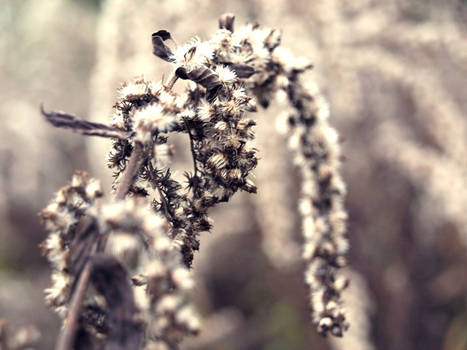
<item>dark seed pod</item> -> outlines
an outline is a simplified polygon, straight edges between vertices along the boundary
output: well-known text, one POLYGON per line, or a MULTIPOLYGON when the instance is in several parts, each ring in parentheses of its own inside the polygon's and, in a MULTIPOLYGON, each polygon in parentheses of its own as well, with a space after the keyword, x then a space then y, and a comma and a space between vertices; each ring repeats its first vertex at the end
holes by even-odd
POLYGON ((221 15, 221 17, 219 19, 219 28, 222 29, 226 29, 233 33, 234 29, 234 23, 235 17, 234 15, 230 13, 228 13, 221 15))
POLYGON ((222 84, 217 75, 213 71, 208 68, 204 67, 197 68, 190 71, 187 71, 185 67, 180 67, 174 72, 179 78, 184 80, 189 79, 202 86, 207 89, 207 95, 206 97, 208 101, 212 101, 217 95, 219 91, 222 87, 222 84))
POLYGON ((152 36, 153 54, 162 59, 169 62, 173 62, 172 53, 171 49, 166 45, 165 46, 164 41, 170 38, 171 38, 170 33, 164 30, 160 30, 160 31, 153 33, 152 36))
POLYGON ((156 32, 151 35, 156 36, 162 37, 160 38, 164 41, 165 41, 169 39, 172 39, 170 32, 169 32, 166 30, 160 30, 156 32))
POLYGON ((248 78, 254 74, 256 73, 256 71, 253 67, 243 64, 237 64, 229 63, 228 66, 231 69, 236 73, 237 77, 242 78, 248 78))

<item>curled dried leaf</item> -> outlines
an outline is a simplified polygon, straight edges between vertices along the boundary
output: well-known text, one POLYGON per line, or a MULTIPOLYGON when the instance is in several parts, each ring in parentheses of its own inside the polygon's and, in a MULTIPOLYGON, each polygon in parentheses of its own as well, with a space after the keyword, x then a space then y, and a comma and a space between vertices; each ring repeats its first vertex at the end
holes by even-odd
POLYGON ((219 91, 222 87, 222 84, 218 77, 211 69, 204 67, 196 68, 189 71, 183 67, 179 67, 175 73, 179 78, 184 80, 189 79, 202 86, 207 89, 207 100, 212 101, 217 95, 219 91))
MULTIPOLYGON (((164 36, 160 36, 160 31, 157 32, 152 34, 152 36, 153 54, 162 59, 168 62, 173 62, 172 54, 173 56, 173 54, 171 50, 168 46, 164 44, 164 37, 167 38, 167 34, 163 33, 161 34, 164 36)), ((168 34, 168 37, 170 37, 170 34, 168 34)))
POLYGON ((125 268, 120 264, 116 258, 104 254, 100 254, 93 257, 92 264, 91 282, 99 293, 105 298, 108 309, 108 315, 109 331, 107 338, 105 349, 122 350, 135 350, 139 349, 142 331, 141 326, 134 318, 136 308, 134 302, 133 291, 125 268))
POLYGON ((105 124, 91 122, 84 120, 72 115, 61 112, 46 112, 41 104, 41 112, 49 123, 58 128, 66 128, 71 129, 75 132, 86 135, 121 139, 125 139, 129 137, 128 133, 119 129, 105 125, 105 124))
POLYGON ((229 63, 228 66, 231 69, 236 73, 237 77, 242 78, 248 78, 252 76, 252 75, 256 73, 256 70, 251 66, 244 64, 237 64, 229 63))

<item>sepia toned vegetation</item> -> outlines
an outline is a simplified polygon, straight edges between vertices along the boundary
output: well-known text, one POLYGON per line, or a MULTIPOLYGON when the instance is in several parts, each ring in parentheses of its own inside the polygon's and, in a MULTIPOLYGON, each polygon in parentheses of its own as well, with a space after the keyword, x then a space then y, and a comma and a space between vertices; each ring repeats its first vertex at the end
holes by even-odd
MULTIPOLYGON (((2 219, 0 258, 0 331, 1 347, 51 349, 62 336, 58 319, 44 306, 42 290, 49 287, 50 269, 37 246, 42 241, 61 290, 47 289, 47 299, 63 318, 69 314, 69 295, 82 272, 87 270, 90 287, 79 309, 77 327, 83 348, 114 337, 109 330, 122 330, 140 337, 126 337, 127 341, 156 345, 178 343, 181 349, 463 349, 467 347, 466 279, 467 137, 465 87, 467 66, 465 2, 401 0, 390 2, 363 0, 244 2, 180 1, 83 1, 55 0, 43 2, 5 0, 1 20, 2 131, 0 215, 2 219), (220 13, 236 13, 233 35, 258 35, 274 27, 282 42, 261 60, 246 57, 259 55, 255 48, 214 55, 201 71, 186 53, 210 42, 220 13), (228 152, 232 136, 209 106, 227 111, 228 96, 238 95, 241 88, 249 100, 230 128, 245 147, 245 165, 237 168, 228 152), (67 247, 76 245, 72 259, 63 256, 53 235, 48 237, 36 214, 45 206, 42 216, 50 232, 58 217, 73 225, 59 228, 67 247), (139 177, 127 182, 125 174, 137 144, 142 144, 139 177), (94 137, 84 137, 50 127, 40 115, 40 105, 50 121, 94 137), (206 203, 206 194, 227 192, 228 203, 206 203), (196 117, 188 113, 181 124, 173 121, 189 107, 204 118, 202 131, 196 117), (103 255, 92 249, 95 234, 106 243, 103 255), (103 286, 111 285, 124 302, 115 302, 103 286), (201 106, 183 98, 199 89, 201 106), (87 233, 73 244, 68 230, 87 233), (161 112, 168 124, 145 120, 161 112), (258 112, 244 115, 256 99, 258 112), (155 45, 149 36, 163 27, 171 32, 158 31, 155 45), (258 189, 254 195, 237 189, 253 190, 250 178, 258 189), (115 198, 129 191, 127 199, 119 204, 115 198), (322 196, 327 190, 335 194, 331 201, 322 196), (329 110, 329 121, 339 132, 339 139, 327 123, 329 110), (306 158, 310 151, 324 158, 306 158), (344 334, 322 338, 318 333, 344 334), (105 161, 111 152, 111 172, 105 161), (273 85, 262 84, 273 75, 273 85), (331 279, 321 279, 323 268, 331 279), (193 203, 202 198, 201 208, 193 203)), ((224 18, 222 35, 228 34, 228 18, 224 18)))

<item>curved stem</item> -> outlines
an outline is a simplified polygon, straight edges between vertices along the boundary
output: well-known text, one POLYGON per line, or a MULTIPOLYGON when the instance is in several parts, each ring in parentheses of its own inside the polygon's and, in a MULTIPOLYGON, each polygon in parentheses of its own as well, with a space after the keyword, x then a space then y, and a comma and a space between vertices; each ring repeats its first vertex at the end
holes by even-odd
POLYGON ((56 350, 69 350, 73 348, 73 344, 81 310, 81 308, 84 298, 89 282, 91 271, 92 266, 89 260, 80 275, 75 292, 72 297, 68 314, 67 318, 65 322, 62 330, 59 335, 56 347, 56 350))
POLYGON ((136 142, 133 151, 131 155, 122 179, 117 189, 115 197, 116 200, 122 200, 125 196, 130 188, 139 169, 139 165, 142 157, 143 151, 142 143, 136 142))

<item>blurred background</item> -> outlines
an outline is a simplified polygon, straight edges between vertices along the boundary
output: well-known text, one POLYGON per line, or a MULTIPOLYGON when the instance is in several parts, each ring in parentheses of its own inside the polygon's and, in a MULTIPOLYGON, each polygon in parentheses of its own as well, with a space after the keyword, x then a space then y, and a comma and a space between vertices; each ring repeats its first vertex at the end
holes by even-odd
MULTIPOLYGON (((290 163, 284 139, 274 131, 275 106, 256 114, 261 162, 256 171, 258 195, 236 195, 233 201, 213 209, 214 231, 202 236, 200 253, 195 256, 194 272, 198 283, 193 297, 204 319, 203 333, 183 343, 181 349, 356 349, 420 349, 467 350, 467 2, 463 0, 263 0, 249 1, 189 0, 154 1, 146 0, 0 0, 0 221, 0 319, 7 319, 12 330, 34 323, 43 335, 36 349, 52 349, 59 327, 59 318, 44 306, 43 290, 49 283, 50 270, 37 245, 46 237, 37 215, 58 188, 67 183, 75 169, 87 170, 109 187, 111 175, 104 162, 111 144, 106 140, 87 138, 48 126, 38 113, 40 104, 102 122, 109 120, 116 89, 121 82, 143 75, 148 79, 159 80, 170 71, 168 65, 152 55, 150 34, 159 29, 168 29, 179 44, 196 35, 206 40, 217 27, 217 18, 224 12, 236 13, 236 26, 252 21, 283 30, 283 45, 312 60, 315 68, 309 77, 317 82, 331 105, 331 122, 342 136, 343 172, 348 188, 349 233, 351 245, 349 274, 352 281, 345 299, 351 326, 343 340, 320 339, 310 323, 308 301, 300 255, 301 233, 297 212, 298 176, 290 163)), ((175 156, 181 162, 189 160, 180 145, 175 156)))

